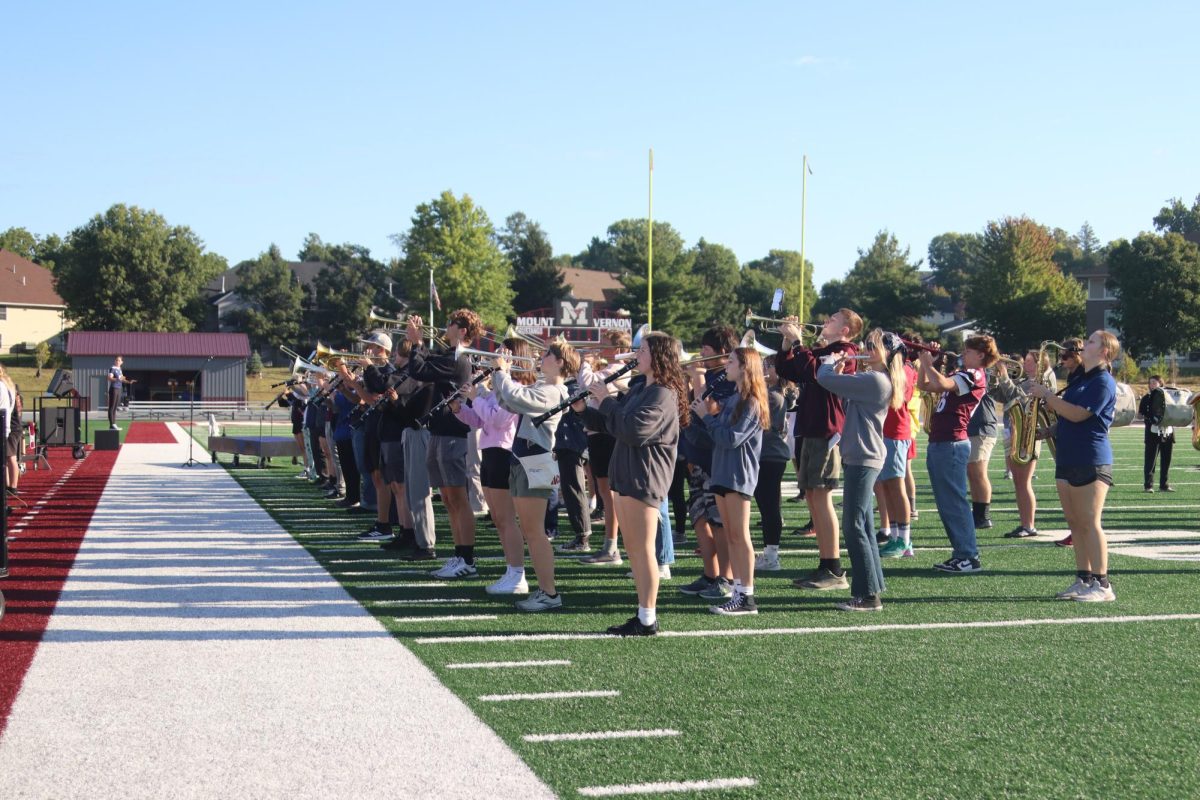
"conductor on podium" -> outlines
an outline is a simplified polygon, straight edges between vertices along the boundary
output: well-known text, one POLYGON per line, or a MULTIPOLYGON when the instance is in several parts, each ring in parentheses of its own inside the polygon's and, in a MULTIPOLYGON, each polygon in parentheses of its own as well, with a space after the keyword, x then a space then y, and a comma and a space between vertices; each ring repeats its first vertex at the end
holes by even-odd
POLYGON ((127 385, 136 382, 124 376, 122 369, 123 359, 121 355, 115 357, 114 362, 107 376, 108 384, 108 396, 107 400, 108 418, 110 429, 117 429, 116 418, 116 411, 121 399, 123 384, 127 385))

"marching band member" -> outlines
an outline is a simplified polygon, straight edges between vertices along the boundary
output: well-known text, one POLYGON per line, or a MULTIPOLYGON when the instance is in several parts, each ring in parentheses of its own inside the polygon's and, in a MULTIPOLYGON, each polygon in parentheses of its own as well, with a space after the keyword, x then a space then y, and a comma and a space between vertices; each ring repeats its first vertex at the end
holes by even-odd
POLYGON ((563 600, 556 587, 553 548, 545 534, 544 519, 551 490, 549 486, 532 485, 522 458, 551 453, 561 415, 550 416, 541 426, 534 425, 532 418, 557 407, 567 397, 566 380, 579 369, 579 355, 568 343, 550 343, 540 360, 542 378, 528 387, 517 382, 508 374, 512 363, 507 357, 512 353, 503 349, 494 363, 493 389, 501 406, 520 416, 513 446, 509 477, 509 486, 520 528, 528 546, 539 588, 527 598, 516 603, 518 610, 534 613, 562 608, 563 600))
MULTIPOLYGON (((783 338, 783 348, 777 357, 776 368, 780 376, 805 386, 796 420, 797 452, 801 468, 797 476, 800 488, 804 490, 818 542, 820 560, 816 570, 793 583, 797 588, 825 590, 849 587, 841 565, 838 522, 834 512, 832 493, 838 486, 841 463, 837 440, 841 435, 844 413, 842 400, 817 383, 816 377, 822 356, 840 352, 853 356, 858 351, 853 341, 861 332, 863 324, 858 314, 848 308, 841 308, 825 320, 821 335, 829 344, 815 348, 795 347, 801 340, 801 331, 792 318, 780 327, 783 338)), ((847 361, 844 374, 854 374, 856 361, 847 361)))
MULTIPOLYGON (((451 579, 469 578, 479 575, 475 563, 475 518, 470 505, 467 489, 467 426, 457 419, 447 406, 433 416, 428 425, 430 434, 426 462, 430 485, 437 487, 448 514, 456 553, 433 576, 451 579)), ((406 336, 413 346, 408 372, 415 380, 435 384, 432 400, 435 405, 453 394, 462 385, 470 382, 472 373, 469 355, 455 355, 456 347, 468 345, 478 337, 483 325, 477 313, 468 309, 459 309, 448 315, 444 337, 450 352, 439 354, 431 353, 422 346, 423 327, 421 317, 409 316, 406 336)))
POLYGON ((781 484, 791 453, 787 440, 787 410, 788 402, 781 387, 782 382, 774 368, 774 357, 768 357, 764 362, 770 425, 763 433, 760 453, 759 476, 754 492, 754 498, 759 511, 764 545, 763 552, 754 563, 755 571, 779 571, 781 567, 778 553, 783 529, 781 484))
MULTIPOLYGON (((606 433, 588 429, 588 449, 591 473, 594 480, 593 489, 602 508, 605 527, 605 541, 603 549, 594 555, 582 558, 580 563, 622 565, 618 544, 618 525, 615 513, 608 470, 615 442, 612 436, 606 433)), ((578 383, 581 388, 588 389, 597 384, 603 384, 604 380, 620 370, 624 365, 613 360, 615 355, 628 351, 631 343, 630 334, 614 329, 604 332, 603 337, 608 346, 600 354, 609 360, 608 365, 599 370, 593 370, 589 361, 584 361, 578 376, 578 383)), ((608 385, 619 394, 628 390, 630 376, 625 374, 608 385)), ((574 542, 563 548, 563 552, 588 552, 574 542)), ((587 400, 588 407, 597 408, 599 403, 593 396, 587 400)))
MULTIPOLYGON (((1006 534, 1005 538, 1026 538, 1037 536, 1036 519, 1037 504, 1032 482, 1041 452, 1041 441, 1036 441, 1029 462, 1021 464, 1011 458, 1012 444, 1006 447, 1007 466, 1012 477, 1019 518, 1018 526, 1006 534)), ((1044 353, 1039 364, 1039 350, 1028 350, 1023 357, 1023 367, 1026 377, 1020 384, 1014 387, 1010 400, 1019 399, 1029 395, 1031 385, 1039 380, 1057 392, 1057 379, 1050 365, 1049 356, 1044 353)))
POLYGON ((882 611, 880 596, 885 587, 879 552, 872 530, 872 489, 887 458, 884 430, 888 410, 904 411, 905 401, 904 345, 897 335, 874 329, 865 342, 870 370, 842 375, 846 363, 844 350, 823 355, 817 377, 818 383, 828 391, 844 399, 844 421, 840 446, 844 464, 843 527, 847 549, 851 560, 851 600, 837 605, 838 610, 857 612, 882 611))
MULTIPOLYGON (((376 519, 372 528, 360 535, 357 539, 364 541, 386 542, 394 537, 391 523, 392 501, 390 485, 385 481, 380 462, 380 439, 379 432, 383 414, 374 412, 368 417, 364 426, 363 462, 374 491, 376 519)), ((382 398, 388 387, 388 382, 393 370, 390 360, 392 341, 390 335, 376 330, 360 341, 364 344, 364 368, 356 384, 360 397, 369 406, 382 398)))
POLYGON ((1169 472, 1175 439, 1173 429, 1163 424, 1163 419, 1166 412, 1166 397, 1161 376, 1154 375, 1149 378, 1148 392, 1139 403, 1139 415, 1143 417, 1145 425, 1144 440, 1144 491, 1151 494, 1154 490, 1153 482, 1156 458, 1161 455, 1161 466, 1159 482, 1159 490, 1163 492, 1174 492, 1169 483, 1169 472))
POLYGON ((754 548, 750 533, 750 501, 759 480, 759 455, 764 431, 771 423, 761 357, 756 349, 738 347, 731 352, 725 362, 725 377, 736 390, 721 401, 697 397, 691 405, 692 425, 703 429, 712 440, 711 488, 721 516, 733 583, 731 596, 725 603, 709 607, 712 613, 723 615, 750 615, 758 613, 754 592, 754 548))
POLYGON ((926 462, 937 508, 952 547, 952 557, 934 567, 938 570, 954 574, 981 572, 974 524, 967 496, 967 465, 970 449, 967 433, 968 423, 986 390, 986 370, 1000 358, 992 336, 980 335, 967 339, 962 357, 963 369, 949 376, 942 374, 934 365, 933 355, 927 351, 921 351, 918 389, 941 394, 932 414, 926 462))
POLYGON ((1083 374, 1069 384, 1061 398, 1046 385, 1031 385, 1031 393, 1045 402, 1048 409, 1057 415, 1056 487, 1075 546, 1076 581, 1056 597, 1086 602, 1110 602, 1117 599, 1107 576, 1107 545, 1101 522, 1103 506, 1112 478, 1113 452, 1107 433, 1115 415, 1116 383, 1107 369, 1120 353, 1120 344, 1116 337, 1107 331, 1097 330, 1088 338, 1081 355, 1083 374))
POLYGON ((655 555, 655 537, 661 506, 667 495, 673 475, 680 426, 689 423, 686 386, 680 365, 676 341, 667 334, 651 332, 644 337, 637 352, 637 366, 647 380, 630 390, 622 403, 611 396, 603 385, 592 384, 590 388, 600 407, 584 411, 590 426, 608 432, 615 440, 611 466, 613 500, 633 572, 638 598, 638 613, 624 623, 608 628, 608 634, 623 636, 646 636, 658 633, 656 606, 659 578, 655 555))
MULTIPOLYGON (((525 576, 525 548, 510 488, 510 457, 519 420, 519 416, 500 405, 497 393, 493 391, 481 395, 479 386, 473 383, 465 389, 465 401, 452 403, 452 408, 459 419, 480 433, 481 461, 480 477, 484 495, 499 537, 507 568, 501 579, 485 587, 488 594, 528 594, 528 585, 525 576)), ((532 349, 524 340, 505 339, 503 347, 516 356, 532 357, 532 349)), ((523 386, 529 386, 537 379, 531 370, 520 370, 512 377, 523 386)))
MULTIPOLYGON (((913 441, 915 436, 913 418, 910 412, 917 374, 916 369, 909 363, 906 352, 901 352, 896 359, 900 362, 904 379, 902 402, 899 406, 889 402, 886 412, 883 429, 885 456, 876 484, 881 487, 890 523, 887 542, 879 550, 879 558, 897 558, 914 556, 911 537, 911 508, 905 482, 910 469, 913 441)), ((887 365, 888 373, 891 374, 893 357, 889 353, 887 365)), ((899 385, 898 381, 893 381, 893 386, 899 385)))
MULTIPOLYGON (((1084 343, 1080 337, 1072 337, 1062 341, 1062 350, 1060 351, 1059 362, 1064 369, 1068 386, 1084 374, 1081 355, 1083 351, 1084 343)), ((1061 547, 1068 547, 1073 546, 1073 538, 1069 532, 1066 537, 1056 540, 1055 545, 1061 547)), ((1046 439, 1055 435, 1055 430, 1046 431, 1046 439)))

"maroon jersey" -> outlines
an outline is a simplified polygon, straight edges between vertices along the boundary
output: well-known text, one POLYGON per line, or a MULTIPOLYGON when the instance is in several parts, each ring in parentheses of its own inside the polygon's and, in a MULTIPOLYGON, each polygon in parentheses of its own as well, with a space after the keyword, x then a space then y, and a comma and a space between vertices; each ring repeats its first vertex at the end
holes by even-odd
POLYGON ((955 390, 941 393, 931 419, 929 442, 948 442, 968 439, 967 429, 969 421, 979 404, 986 391, 986 375, 983 369, 964 369, 950 377, 956 384, 955 390))
MULTIPOLYGON (((781 377, 804 385, 796 415, 795 436, 803 438, 830 438, 842 431, 844 420, 843 399, 830 392, 815 381, 821 357, 832 353, 844 351, 848 356, 858 354, 857 345, 849 342, 835 342, 822 348, 812 349, 802 347, 782 352, 776 357, 776 371, 781 377)), ((856 372, 857 360, 846 360, 843 374, 852 374, 856 372)))
POLYGON ((883 430, 884 437, 895 440, 908 440, 913 438, 911 416, 908 409, 915 387, 917 372, 910 364, 904 363, 903 367, 905 378, 904 404, 898 409, 889 406, 885 418, 883 430))

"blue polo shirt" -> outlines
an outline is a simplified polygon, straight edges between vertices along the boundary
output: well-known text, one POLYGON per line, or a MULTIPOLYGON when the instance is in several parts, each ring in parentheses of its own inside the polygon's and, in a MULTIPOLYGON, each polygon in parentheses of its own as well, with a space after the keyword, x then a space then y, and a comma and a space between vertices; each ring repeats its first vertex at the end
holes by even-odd
POLYGON ((1091 411, 1092 415, 1082 422, 1076 423, 1060 417, 1058 421, 1056 459, 1057 465, 1070 467, 1112 465, 1113 457, 1108 432, 1115 415, 1116 382, 1110 373, 1098 366, 1072 381, 1063 394, 1063 400, 1091 411))

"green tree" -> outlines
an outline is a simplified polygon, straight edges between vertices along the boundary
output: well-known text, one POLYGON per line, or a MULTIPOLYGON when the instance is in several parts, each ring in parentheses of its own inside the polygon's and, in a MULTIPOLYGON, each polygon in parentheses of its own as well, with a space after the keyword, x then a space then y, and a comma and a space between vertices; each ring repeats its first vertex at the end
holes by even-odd
POLYGON ((360 336, 363 329, 369 326, 368 317, 373 307, 379 307, 391 313, 396 307, 395 300, 389 295, 388 288, 392 273, 390 268, 371 256, 369 248, 359 245, 347 244, 326 246, 324 266, 314 278, 310 292, 304 302, 305 313, 301 341, 309 344, 308 336, 339 349, 345 349, 360 336))
POLYGON ((812 312, 814 317, 822 317, 834 314, 842 307, 851 307, 853 301, 846 287, 844 280, 835 278, 828 281, 822 285, 819 296, 813 307, 812 312))
MULTIPOLYGON (((816 303, 819 299, 813 282, 812 263, 806 259, 802 270, 799 251, 771 248, 766 257, 748 262, 743 269, 743 273, 756 270, 771 276, 775 283, 763 302, 746 304, 761 316, 778 316, 793 315, 804 321, 810 321, 816 303), (784 292, 784 302, 782 312, 770 312, 770 302, 776 288, 782 288, 784 292), (803 307, 799 306, 801 301, 799 288, 802 278, 804 283, 803 307)), ((761 278, 752 274, 748 280, 750 284, 761 284, 761 278)))
POLYGON ((711 317, 713 321, 726 323, 741 329, 746 306, 740 304, 738 291, 741 279, 741 270, 737 257, 731 249, 722 245, 708 242, 702 237, 693 249, 693 273, 707 289, 711 317))
POLYGON ((41 378, 41 373, 43 368, 50 360, 52 354, 49 342, 43 341, 37 344, 34 352, 34 356, 36 367, 36 376, 41 378))
POLYGON ((248 360, 246 370, 248 376, 261 377, 264 367, 263 361, 258 350, 253 350, 248 360))
POLYGON ((30 232, 22 227, 12 227, 0 233, 0 249, 5 249, 29 260, 51 269, 56 256, 62 245, 62 239, 54 233, 44 237, 30 232))
POLYGON ((1120 240, 1113 244, 1108 257, 1110 284, 1119 298, 1113 313, 1113 321, 1120 330, 1123 347, 1137 359, 1172 352, 1187 352, 1200 346, 1200 248, 1177 233, 1158 235, 1143 233, 1132 241, 1120 240))
POLYGON ((1014 352, 1034 346, 1046 339, 1058 340, 1081 333, 1085 320, 1085 292, 1076 280, 1063 274, 1053 259, 1057 244, 1050 230, 1026 217, 1008 218, 988 223, 984 231, 978 271, 967 288, 967 303, 982 328, 990 331, 997 338, 1001 351, 1014 352))
POLYGON ((553 249, 546 234, 537 222, 528 219, 523 212, 515 212, 508 217, 498 237, 499 245, 511 263, 513 274, 512 288, 514 293, 513 306, 519 312, 548 307, 567 292, 560 264, 553 258, 553 249))
POLYGON ((248 336, 254 349, 272 349, 277 343, 294 343, 300 331, 305 293, 277 245, 273 244, 255 260, 242 262, 235 268, 239 276, 237 294, 245 305, 230 315, 231 323, 248 336))
POLYGON ((859 249, 859 258, 845 278, 842 289, 848 301, 847 306, 859 313, 870 326, 896 331, 917 327, 922 323, 920 318, 932 310, 931 298, 922 283, 919 275, 920 261, 910 263, 910 250, 906 247, 902 248, 894 235, 885 230, 879 232, 868 249, 859 249))
POLYGON ((484 323, 502 329, 513 314, 512 264, 499 248, 494 227, 485 211, 467 195, 457 198, 451 191, 445 191, 438 198, 417 206, 408 231, 390 238, 405 253, 397 263, 397 271, 414 309, 419 311, 428 307, 430 274, 432 270, 444 311, 463 307, 472 309, 482 317, 484 323))
POLYGON ((298 260, 302 262, 319 262, 328 263, 331 257, 330 255, 331 247, 323 242, 320 236, 315 233, 309 233, 305 238, 303 242, 302 247, 298 254, 298 260))
POLYGON ((593 236, 586 249, 573 258, 573 265, 583 269, 608 272, 617 272, 619 268, 613 246, 608 240, 593 236))
POLYGON ((1189 208, 1180 198, 1174 198, 1167 203, 1153 219, 1156 230, 1163 232, 1177 233, 1190 238, 1194 241, 1200 234, 1200 194, 1193 203, 1189 208))
POLYGON ((949 232, 935 237, 930 241, 928 249, 928 265, 933 272, 935 284, 947 292, 955 308, 956 317, 964 319, 966 288, 978 267, 982 237, 978 234, 964 234, 949 232))
POLYGON ((225 259, 204 249, 204 243, 187 226, 173 226, 156 212, 118 204, 71 232, 53 268, 57 290, 67 306, 67 316, 74 320, 78 329, 121 331, 183 331, 192 329, 196 323, 184 313, 206 283, 227 269, 225 259))

